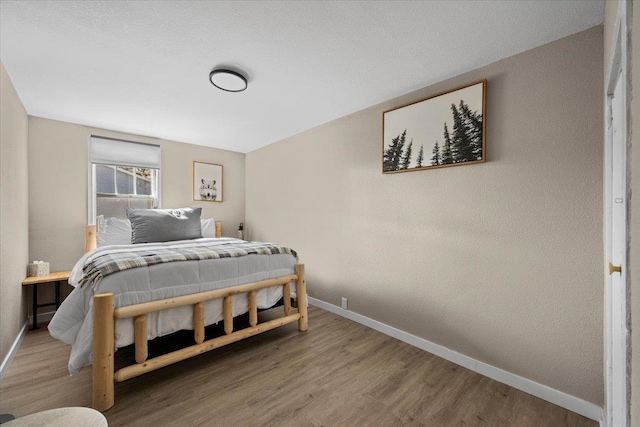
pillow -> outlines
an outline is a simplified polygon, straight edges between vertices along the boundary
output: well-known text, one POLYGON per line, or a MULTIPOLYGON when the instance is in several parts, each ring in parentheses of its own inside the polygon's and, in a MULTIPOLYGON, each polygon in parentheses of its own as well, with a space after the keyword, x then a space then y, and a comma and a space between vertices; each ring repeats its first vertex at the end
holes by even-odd
POLYGON ((127 245, 131 244, 131 237, 132 233, 130 221, 129 220, 112 217, 110 217, 100 221, 97 237, 97 245, 98 247, 110 245, 127 245))
MULTIPOLYGON (((113 217, 109 217, 101 221, 98 231, 97 240, 97 247, 109 245, 127 245, 131 244, 131 237, 132 233, 131 222, 127 219, 122 219, 113 217)), ((201 219, 201 227, 202 237, 209 238, 216 238, 215 219, 201 219)))
POLYGON ((202 219, 201 222, 201 227, 202 237, 205 238, 215 238, 216 236, 215 221, 214 219, 202 219))
POLYGON ((161 242, 201 238, 201 208, 163 209, 149 209, 127 208, 126 213, 131 223, 132 228, 131 243, 135 244, 155 242, 161 242))

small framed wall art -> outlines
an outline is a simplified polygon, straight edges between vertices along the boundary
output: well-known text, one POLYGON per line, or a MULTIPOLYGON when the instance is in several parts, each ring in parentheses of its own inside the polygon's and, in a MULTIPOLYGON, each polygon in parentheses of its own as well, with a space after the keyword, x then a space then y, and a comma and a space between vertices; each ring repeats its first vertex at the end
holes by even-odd
POLYGON ((192 175, 192 189, 194 201, 200 201, 223 202, 223 165, 194 161, 192 175))
POLYGON ((485 124, 486 96, 487 80, 483 80, 442 93, 390 110, 383 112, 382 173, 394 173, 479 163, 486 161, 485 124))

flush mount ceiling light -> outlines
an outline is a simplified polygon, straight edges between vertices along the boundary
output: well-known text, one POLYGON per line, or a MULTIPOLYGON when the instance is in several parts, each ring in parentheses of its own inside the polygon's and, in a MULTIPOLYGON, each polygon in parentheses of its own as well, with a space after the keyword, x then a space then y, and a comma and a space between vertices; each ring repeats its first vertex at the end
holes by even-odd
POLYGON ((246 78, 241 73, 226 69, 217 69, 210 72, 209 77, 210 82, 216 87, 222 90, 230 92, 240 92, 245 90, 248 86, 246 78))

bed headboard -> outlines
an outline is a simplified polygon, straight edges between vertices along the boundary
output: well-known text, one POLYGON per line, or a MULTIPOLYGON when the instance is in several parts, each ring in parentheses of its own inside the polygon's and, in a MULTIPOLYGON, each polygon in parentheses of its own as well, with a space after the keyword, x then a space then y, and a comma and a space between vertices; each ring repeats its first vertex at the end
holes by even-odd
MULTIPOLYGON (((97 247, 97 229, 98 225, 87 225, 85 232, 85 253, 91 251, 97 247)), ((218 238, 222 237, 222 226, 221 221, 215 221, 215 237, 218 238)), ((97 219, 96 224, 100 224, 100 222, 104 218, 100 215, 97 219)))

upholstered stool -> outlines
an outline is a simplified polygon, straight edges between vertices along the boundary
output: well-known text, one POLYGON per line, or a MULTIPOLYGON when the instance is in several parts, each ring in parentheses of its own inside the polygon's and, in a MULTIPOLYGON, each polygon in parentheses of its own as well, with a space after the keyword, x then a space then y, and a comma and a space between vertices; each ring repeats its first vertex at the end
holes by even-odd
POLYGON ((68 407, 44 411, 24 416, 2 424, 2 427, 108 427, 107 419, 99 412, 93 409, 82 407, 68 407))

